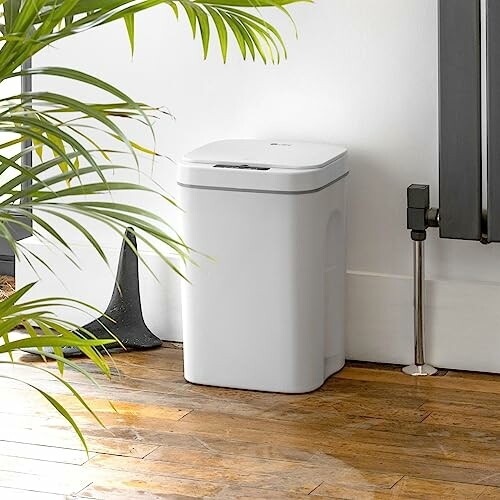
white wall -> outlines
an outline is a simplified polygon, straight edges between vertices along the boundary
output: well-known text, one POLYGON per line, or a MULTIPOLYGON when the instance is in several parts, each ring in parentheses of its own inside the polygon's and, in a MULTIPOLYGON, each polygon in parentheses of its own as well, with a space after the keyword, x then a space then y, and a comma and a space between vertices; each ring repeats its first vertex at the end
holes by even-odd
MULTIPOLYGON (((289 60, 276 67, 240 61, 234 49, 228 65, 223 65, 214 49, 208 61, 202 62, 200 43, 191 41, 187 22, 178 23, 166 8, 148 12, 137 19, 137 47, 133 62, 128 52, 125 32, 122 26, 107 27, 75 38, 46 51, 35 64, 61 64, 79 68, 109 80, 140 100, 168 107, 177 120, 165 119, 156 126, 161 151, 176 159, 189 149, 215 139, 231 137, 282 138, 329 141, 348 145, 350 152, 350 212, 348 254, 348 354, 350 358, 407 363, 412 357, 411 289, 411 247, 405 225, 405 191, 408 184, 415 182, 431 184, 434 205, 437 201, 437 0, 317 0, 315 4, 291 7, 301 35, 296 42, 291 29, 280 16, 276 16, 289 45, 289 60)), ((440 366, 500 371, 500 323, 495 305, 500 302, 500 246, 439 240, 434 233, 429 237, 427 267, 429 282, 428 351, 430 360, 440 366)), ((174 167, 166 160, 156 167, 155 178, 174 192, 174 167)), ((44 277, 43 294, 57 286, 48 277, 44 277)), ((28 272, 21 267, 21 280, 28 280, 28 272)), ((110 287, 111 275, 101 289, 110 287)))

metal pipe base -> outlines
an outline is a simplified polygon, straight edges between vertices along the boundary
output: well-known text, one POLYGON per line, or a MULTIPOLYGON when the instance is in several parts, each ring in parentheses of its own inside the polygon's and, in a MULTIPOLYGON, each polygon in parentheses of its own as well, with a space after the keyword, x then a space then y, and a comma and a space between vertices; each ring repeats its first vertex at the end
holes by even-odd
POLYGON ((413 376, 430 376, 436 374, 438 370, 432 366, 427 364, 421 365, 412 364, 412 365, 407 366, 402 369, 403 373, 413 376))

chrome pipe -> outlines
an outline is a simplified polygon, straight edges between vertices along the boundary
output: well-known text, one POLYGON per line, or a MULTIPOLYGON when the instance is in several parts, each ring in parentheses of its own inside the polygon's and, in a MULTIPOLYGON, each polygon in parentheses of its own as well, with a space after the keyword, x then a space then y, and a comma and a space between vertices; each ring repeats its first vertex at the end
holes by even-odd
POLYGON ((426 364, 425 363, 424 335, 425 331, 425 245, 424 240, 414 241, 413 256, 413 295, 414 333, 414 364, 404 367, 403 372, 409 375, 416 376, 423 376, 432 375, 437 372, 436 368, 426 364))
POLYGON ((424 254, 425 250, 424 241, 414 241, 414 247, 413 252, 414 260, 413 264, 414 280, 414 331, 415 365, 424 365, 424 312, 425 290, 425 265, 424 254))

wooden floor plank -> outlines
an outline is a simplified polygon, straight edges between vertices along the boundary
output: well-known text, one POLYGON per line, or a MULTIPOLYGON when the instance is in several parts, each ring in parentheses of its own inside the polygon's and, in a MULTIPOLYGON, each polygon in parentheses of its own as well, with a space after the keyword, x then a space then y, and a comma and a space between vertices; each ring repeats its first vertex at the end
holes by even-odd
POLYGON ((183 479, 178 479, 164 476, 146 475, 141 475, 130 473, 125 476, 118 477, 113 475, 108 478, 103 478, 94 482, 79 493, 79 496, 86 498, 94 498, 106 500, 130 500, 145 499, 149 500, 164 499, 214 497, 223 489, 223 486, 203 481, 194 481, 183 479))
POLYGON ((84 451, 52 446, 46 446, 29 443, 24 443, 4 441, 0 441, 0 456, 7 456, 40 460, 48 462, 54 462, 78 465, 83 465, 86 461, 96 455, 93 451, 88 454, 84 451))
POLYGON ((312 497, 320 496, 328 498, 339 498, 351 500, 365 500, 378 499, 382 500, 398 498, 399 499, 426 500, 433 499, 462 500, 468 500, 477 499, 485 490, 484 486, 471 485, 460 483, 433 481, 410 478, 404 478, 390 489, 378 489, 370 485, 363 487, 338 484, 333 484, 326 482, 321 485, 312 493, 312 497))
POLYGON ((67 495, 47 493, 40 492, 36 491, 32 491, 25 489, 12 488, 4 487, 0 487, 0 498, 7 500, 64 500, 69 499, 67 495))
MULTIPOLYGON (((35 493, 42 493, 56 495, 72 495, 77 493, 88 486, 91 482, 80 476, 76 477, 72 475, 67 476, 58 474, 49 470, 44 475, 34 474, 26 471, 22 472, 20 471, 4 470, 0 465, 0 487, 9 494, 19 494, 22 499, 22 491, 26 490, 32 493, 25 493, 25 496, 31 495, 36 497, 35 493), (21 492, 13 491, 11 490, 21 490, 21 492)), ((9 496, 4 497, 9 499, 9 496)))
POLYGON ((441 498, 450 500, 473 499, 478 498, 487 488, 480 485, 472 485, 459 482, 439 481, 435 481, 419 479, 409 477, 405 477, 392 488, 391 493, 401 496, 407 496, 411 498, 416 498, 426 500, 431 497, 441 498))
POLYGON ((361 368, 347 367, 333 377, 351 380, 360 380, 372 382, 383 382, 391 384, 398 384, 408 386, 417 386, 439 388, 445 389, 450 388, 454 389, 458 388, 464 392, 476 392, 500 395, 500 388, 496 376, 487 375, 479 378, 475 377, 468 377, 466 373, 458 375, 451 372, 444 376, 440 377, 427 377, 423 378, 415 377, 409 377, 401 372, 383 370, 379 370, 371 368, 361 368))
MULTIPOLYGON (((65 448, 76 451, 83 452, 84 448, 81 442, 71 429, 66 426, 55 429, 51 429, 47 427, 40 427, 20 430, 14 429, 0 430, 0 442, 15 443, 33 444, 41 446, 54 446, 60 448, 65 448)), ((100 429, 94 426, 93 431, 99 435, 96 438, 87 432, 86 440, 90 453, 102 453, 136 457, 141 458, 147 455, 157 448, 158 445, 139 442, 133 439, 122 439, 114 437, 108 432, 105 433, 100 429)))
POLYGON ((121 471, 133 473, 153 474, 157 476, 166 476, 172 478, 208 482, 223 485, 232 484, 271 489, 283 489, 306 495, 321 483, 320 475, 321 469, 303 467, 296 463, 290 464, 277 461, 269 461, 265 463, 260 463, 258 467, 250 468, 245 467, 245 461, 239 462, 238 458, 233 459, 232 466, 219 467, 196 464, 176 463, 160 461, 134 459, 129 457, 107 456, 101 455, 90 460, 83 468, 92 470, 96 468, 100 470, 121 471))
POLYGON ((482 493, 479 497, 480 500, 499 500, 500 498, 500 488, 490 487, 486 487, 482 493))
POLYGON ((424 424, 443 425, 449 427, 472 428, 477 430, 475 431, 492 431, 496 433, 500 433, 500 419, 496 417, 482 416, 462 414, 453 412, 443 412, 433 411, 423 422, 424 424))
POLYGON ((392 401, 397 407, 397 401, 401 399, 412 398, 422 399, 425 403, 460 404, 490 405, 494 409, 500 406, 500 394, 484 392, 462 391, 458 379, 453 386, 443 388, 434 386, 417 381, 410 384, 391 383, 389 378, 384 381, 373 381, 343 378, 331 377, 316 394, 326 393, 339 395, 348 394, 352 397, 367 397, 392 401))
POLYGON ((310 496, 296 493, 292 491, 280 490, 275 490, 238 486, 230 485, 232 486, 227 486, 219 493, 214 497, 220 499, 261 499, 272 500, 277 499, 281 500, 296 499, 301 499, 310 498, 310 496))

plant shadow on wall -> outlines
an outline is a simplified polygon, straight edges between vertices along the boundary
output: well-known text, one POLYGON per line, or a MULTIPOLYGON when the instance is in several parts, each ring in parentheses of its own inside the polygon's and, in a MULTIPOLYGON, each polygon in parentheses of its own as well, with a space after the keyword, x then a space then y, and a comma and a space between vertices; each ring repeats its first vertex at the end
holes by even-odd
MULTIPOLYGON (((69 0, 4 0, 0 5, 1 15, 0 82, 10 79, 40 75, 70 80, 105 93, 106 99, 99 103, 84 102, 70 96, 44 91, 22 92, 0 100, 0 127, 3 137, 0 147, 0 174, 14 172, 0 188, 0 236, 6 240, 16 256, 35 261, 42 260, 14 239, 15 228, 31 229, 27 221, 33 222, 32 234, 45 244, 58 247, 68 259, 75 260, 70 247, 59 227, 66 225, 82 235, 106 263, 107 258, 102 246, 86 225, 86 221, 95 220, 121 235, 130 225, 144 246, 157 253, 172 270, 182 276, 182 272, 160 251, 159 245, 166 245, 186 262, 190 260, 191 249, 159 215, 134 205, 115 202, 107 195, 119 192, 142 192, 161 199, 166 204, 176 204, 167 194, 143 185, 108 179, 110 173, 139 169, 140 155, 158 155, 127 137, 120 123, 131 119, 148 127, 153 137, 152 120, 161 115, 161 110, 135 101, 116 87, 83 72, 61 67, 28 68, 22 65, 46 46, 84 31, 116 21, 124 22, 133 52, 135 14, 163 4, 178 18, 183 11, 194 35, 200 34, 204 56, 208 53, 210 33, 215 33, 219 41, 222 57, 226 61, 229 38, 233 38, 243 58, 260 58, 264 62, 278 62, 287 52, 279 32, 262 17, 264 10, 270 8, 278 9, 289 16, 286 5, 306 0, 69 0), (113 163, 112 156, 120 151, 133 158, 134 166, 113 163), (102 148, 95 138, 96 131, 114 141, 115 147, 102 148), (34 152, 38 162, 31 168, 24 160, 29 152, 34 152)), ((0 365, 21 365, 45 372, 65 386, 100 423, 99 418, 63 376, 65 367, 70 367, 95 382, 91 374, 64 356, 63 347, 76 347, 94 363, 105 376, 111 377, 106 346, 115 342, 110 328, 110 340, 96 339, 91 332, 52 314, 53 307, 83 308, 97 317, 100 313, 90 305, 61 297, 29 300, 25 296, 35 284, 29 284, 0 303, 0 365), (47 347, 53 350, 43 355, 58 363, 59 374, 43 367, 26 365, 16 360, 12 352, 22 348, 35 348, 41 350, 47 347), (11 339, 9 335, 20 324, 26 329, 22 338, 11 339)), ((5 384, 24 382, 40 393, 73 427, 87 450, 83 435, 70 414, 55 398, 27 380, 5 372, 0 374, 5 384)), ((142 261, 141 256, 126 237, 126 242, 142 261)))

